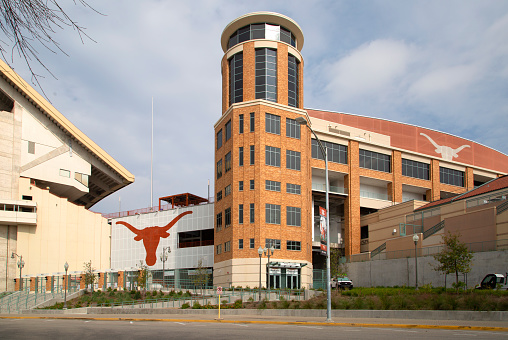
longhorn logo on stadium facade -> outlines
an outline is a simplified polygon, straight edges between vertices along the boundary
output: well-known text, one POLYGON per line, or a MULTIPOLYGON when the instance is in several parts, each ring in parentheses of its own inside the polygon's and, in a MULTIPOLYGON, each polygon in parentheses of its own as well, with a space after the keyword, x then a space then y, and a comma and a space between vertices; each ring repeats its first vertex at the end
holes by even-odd
POLYGON ((435 148, 435 152, 441 155, 443 159, 449 161, 453 160, 453 158, 458 158, 458 152, 465 148, 470 148, 470 146, 468 145, 463 145, 455 149, 453 149, 450 147, 442 145, 439 145, 427 135, 425 133, 421 133, 419 134, 425 137, 426 137, 435 148))
POLYGON ((134 227, 130 224, 126 222, 122 221, 116 222, 116 224, 121 224, 125 226, 137 236, 133 239, 137 241, 143 240, 143 244, 145 248, 146 253, 146 257, 145 261, 148 266, 151 266, 155 264, 157 259, 156 255, 156 251, 161 238, 166 238, 170 235, 168 231, 176 222, 184 216, 188 214, 193 214, 190 210, 179 215, 170 222, 170 223, 163 227, 154 226, 145 228, 140 230, 134 227))

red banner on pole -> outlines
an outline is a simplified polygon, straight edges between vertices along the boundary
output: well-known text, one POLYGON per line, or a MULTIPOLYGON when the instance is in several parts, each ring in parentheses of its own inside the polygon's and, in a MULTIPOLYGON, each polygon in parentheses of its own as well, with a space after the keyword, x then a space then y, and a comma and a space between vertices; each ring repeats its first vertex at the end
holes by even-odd
POLYGON ((325 208, 319 207, 320 219, 320 235, 321 247, 321 251, 326 254, 327 250, 327 237, 326 239, 327 231, 327 221, 326 216, 327 218, 327 212, 325 208))

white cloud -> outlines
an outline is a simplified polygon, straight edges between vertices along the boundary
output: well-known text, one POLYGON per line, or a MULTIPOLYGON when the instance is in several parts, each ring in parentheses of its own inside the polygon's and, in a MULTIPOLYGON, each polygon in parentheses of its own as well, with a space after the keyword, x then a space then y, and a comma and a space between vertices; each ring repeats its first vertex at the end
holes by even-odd
POLYGON ((472 85, 477 78, 479 72, 478 67, 471 65, 459 65, 446 68, 435 70, 423 75, 423 77, 414 82, 409 89, 409 94, 413 95, 419 99, 429 99, 432 95, 443 96, 455 95, 459 92, 472 85))
POLYGON ((329 82, 326 87, 327 95, 333 96, 340 105, 340 99, 357 100, 362 97, 386 92, 390 88, 396 86, 399 79, 406 71, 411 60, 412 54, 412 48, 403 42, 391 40, 376 40, 363 45, 352 51, 346 56, 326 67, 326 72, 329 82))

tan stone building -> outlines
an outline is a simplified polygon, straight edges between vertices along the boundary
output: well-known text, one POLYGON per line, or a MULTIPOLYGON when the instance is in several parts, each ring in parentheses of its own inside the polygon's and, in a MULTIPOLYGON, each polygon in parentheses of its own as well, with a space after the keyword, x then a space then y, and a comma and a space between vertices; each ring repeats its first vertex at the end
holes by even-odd
POLYGON ((413 235, 417 234, 419 238, 417 245, 419 255, 431 255, 441 251, 442 236, 448 232, 460 235, 460 241, 468 245, 469 249, 474 252, 504 250, 508 249, 508 175, 494 179, 476 188, 456 196, 439 200, 433 202, 413 201, 404 202, 381 210, 375 213, 362 217, 361 222, 362 228, 368 228, 368 252, 364 255, 353 255, 352 260, 365 260, 371 258, 398 258, 414 256, 414 248, 413 235))
MULTIPOLYGON (((431 129, 376 118, 304 108, 303 99, 303 32, 296 22, 286 16, 269 12, 255 12, 234 19, 223 31, 220 42, 225 55, 221 61, 222 77, 222 115, 215 124, 215 235, 214 284, 257 287, 261 276, 261 286, 289 288, 309 287, 312 283, 312 268, 324 268, 325 258, 320 252, 319 207, 325 207, 325 165, 318 144, 307 128, 296 123, 298 117, 304 117, 327 149, 329 165, 330 215, 330 241, 332 247, 339 248, 344 255, 349 256, 369 251, 369 228, 362 228, 362 217, 397 203, 415 200, 433 201, 463 193, 506 173, 508 169, 508 156, 478 143, 431 129), (265 255, 258 256, 258 248, 275 246, 268 276, 265 255)), ((418 203, 406 203, 414 209, 418 203)))
POLYGON ((46 278, 64 271, 64 264, 68 261, 70 273, 83 271, 83 262, 92 261, 92 266, 99 270, 107 270, 110 266, 110 226, 101 215, 87 210, 93 205, 105 197, 133 182, 135 177, 78 129, 7 65, 0 60, 0 257, 0 291, 12 290, 20 274, 19 263, 23 262, 22 272, 24 287, 36 285, 47 286, 46 278))

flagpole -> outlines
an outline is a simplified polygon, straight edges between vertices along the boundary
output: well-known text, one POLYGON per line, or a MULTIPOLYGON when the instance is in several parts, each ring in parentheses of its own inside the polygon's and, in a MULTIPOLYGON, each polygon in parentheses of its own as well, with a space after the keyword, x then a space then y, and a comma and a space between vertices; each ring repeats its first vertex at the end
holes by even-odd
POLYGON ((153 120, 154 122, 153 115, 153 95, 152 97, 152 103, 151 122, 151 180, 150 199, 150 210, 152 210, 153 206, 153 120))

